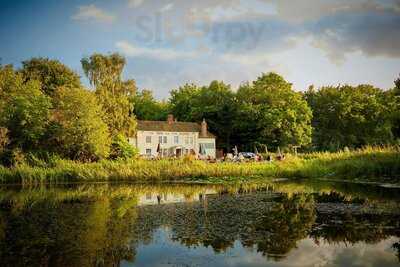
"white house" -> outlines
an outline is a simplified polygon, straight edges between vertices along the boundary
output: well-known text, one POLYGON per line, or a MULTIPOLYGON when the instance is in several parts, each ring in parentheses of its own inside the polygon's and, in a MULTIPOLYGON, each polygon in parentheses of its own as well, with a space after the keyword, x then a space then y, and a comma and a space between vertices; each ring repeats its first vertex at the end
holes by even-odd
POLYGON ((173 192, 163 192, 165 193, 157 192, 149 192, 143 193, 138 195, 138 206, 152 205, 161 204, 169 204, 176 203, 193 202, 200 201, 206 198, 207 196, 217 194, 217 190, 205 188, 206 189, 187 195, 177 192, 171 193, 173 192))
POLYGON ((178 157, 189 154, 198 155, 205 158, 215 158, 216 156, 215 136, 208 131, 205 119, 201 124, 190 122, 179 122, 173 118, 173 115, 168 115, 167 121, 138 121, 137 128, 137 133, 135 137, 129 139, 130 143, 139 149, 139 153, 144 156, 151 157, 149 156, 174 157, 178 157))

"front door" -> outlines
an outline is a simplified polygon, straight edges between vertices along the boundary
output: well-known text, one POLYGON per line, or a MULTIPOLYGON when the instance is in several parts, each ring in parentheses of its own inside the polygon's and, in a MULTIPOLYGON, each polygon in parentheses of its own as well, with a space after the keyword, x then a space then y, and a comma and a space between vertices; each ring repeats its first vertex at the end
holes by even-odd
POLYGON ((181 157, 182 155, 182 149, 181 148, 177 148, 176 151, 176 155, 177 157, 181 157))

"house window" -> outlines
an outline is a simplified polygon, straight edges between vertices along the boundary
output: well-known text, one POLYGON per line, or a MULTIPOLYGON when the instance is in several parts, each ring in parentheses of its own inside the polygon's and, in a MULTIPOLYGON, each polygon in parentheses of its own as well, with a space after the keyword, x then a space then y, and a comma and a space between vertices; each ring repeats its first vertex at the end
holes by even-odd
POLYGON ((162 144, 167 144, 167 136, 159 136, 159 143, 162 144))
POLYGON ((185 144, 189 144, 189 137, 185 137, 185 144))
POLYGON ((174 143, 177 144, 179 143, 179 136, 174 136, 174 143))
POLYGON ((215 148, 214 143, 200 143, 199 145, 204 147, 206 149, 214 149, 215 148))
POLYGON ((190 137, 189 140, 190 144, 193 144, 193 137, 190 137))
POLYGON ((151 143, 152 141, 151 140, 151 136, 146 136, 146 143, 151 143))
POLYGON ((151 153, 151 149, 146 149, 146 155, 149 155, 150 157, 151 153))

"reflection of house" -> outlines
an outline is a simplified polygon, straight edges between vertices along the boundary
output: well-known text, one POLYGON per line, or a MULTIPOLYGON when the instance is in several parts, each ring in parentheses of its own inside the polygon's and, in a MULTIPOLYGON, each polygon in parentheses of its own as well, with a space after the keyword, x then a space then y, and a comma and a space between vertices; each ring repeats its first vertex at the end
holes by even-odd
POLYGON ((152 156, 172 157, 177 156, 177 157, 188 154, 193 154, 197 155, 201 154, 206 157, 215 158, 216 155, 215 142, 216 137, 208 131, 205 119, 201 124, 189 122, 179 122, 173 119, 173 115, 168 115, 167 121, 138 121, 136 137, 129 139, 130 143, 138 148, 141 155, 152 156))
POLYGON ((157 193, 149 192, 138 196, 138 204, 139 206, 144 205, 167 204, 187 202, 191 202, 200 201, 202 197, 212 194, 216 194, 216 190, 206 189, 205 191, 193 193, 194 194, 187 195, 180 193, 157 193))

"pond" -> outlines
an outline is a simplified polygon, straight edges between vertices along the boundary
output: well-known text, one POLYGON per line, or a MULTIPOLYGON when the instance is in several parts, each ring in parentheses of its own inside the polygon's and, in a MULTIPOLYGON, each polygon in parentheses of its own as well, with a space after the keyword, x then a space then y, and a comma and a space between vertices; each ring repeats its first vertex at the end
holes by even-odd
POLYGON ((254 266, 400 266, 400 189, 369 185, 331 182, 291 181, 280 182, 230 185, 170 184, 147 185, 143 184, 76 184, 56 186, 4 186, 0 188, 0 266, 254 266))

